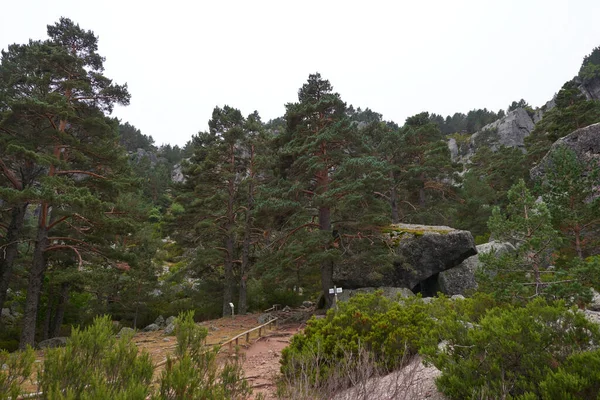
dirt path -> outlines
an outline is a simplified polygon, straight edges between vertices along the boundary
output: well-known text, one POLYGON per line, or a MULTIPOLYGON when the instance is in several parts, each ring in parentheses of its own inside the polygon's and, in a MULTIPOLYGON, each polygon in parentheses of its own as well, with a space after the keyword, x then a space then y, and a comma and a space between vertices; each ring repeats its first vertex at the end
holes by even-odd
MULTIPOLYGON (((250 314, 246 315, 238 315, 233 318, 223 318, 201 322, 198 324, 208 329, 207 344, 214 345, 222 343, 228 339, 237 335, 258 325, 257 319, 260 314, 250 314)), ((150 355, 154 365, 161 363, 167 356, 173 354, 177 341, 175 336, 166 336, 162 330, 152 332, 139 332, 134 335, 133 340, 139 349, 147 351, 150 355)), ((35 367, 34 371, 30 379, 23 384, 23 389, 28 393, 32 393, 37 391, 37 375, 35 367)), ((36 364, 42 364, 45 352, 38 350, 36 353, 36 364)), ((157 380, 164 369, 164 365, 155 369, 154 374, 154 379, 157 380)))
POLYGON ((299 331, 299 325, 287 325, 269 333, 253 342, 244 352, 246 357, 243 366, 244 372, 254 391, 253 395, 256 396, 260 393, 264 395, 266 400, 273 400, 277 399, 276 393, 277 389, 276 383, 280 368, 281 351, 289 344, 291 337, 299 331))

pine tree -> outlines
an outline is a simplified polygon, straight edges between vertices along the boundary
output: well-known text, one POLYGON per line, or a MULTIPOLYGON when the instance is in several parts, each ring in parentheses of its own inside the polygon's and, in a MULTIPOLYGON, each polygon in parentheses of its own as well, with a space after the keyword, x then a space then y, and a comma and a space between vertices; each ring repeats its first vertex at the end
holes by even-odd
POLYGON ((223 280, 223 296, 222 315, 229 315, 232 311, 230 305, 237 287, 236 274, 239 279, 239 295, 238 312, 245 313, 247 309, 247 293, 246 284, 251 263, 251 248, 253 240, 254 208, 257 180, 256 158, 262 129, 260 118, 256 112, 245 119, 239 110, 228 106, 215 108, 209 124, 209 131, 199 133, 193 140, 194 153, 184 171, 186 181, 182 188, 180 202, 187 205, 186 211, 179 220, 184 224, 187 219, 187 228, 196 233, 190 238, 197 250, 195 262, 197 269, 210 269, 218 271, 223 280))
POLYGON ((239 272, 239 290, 238 313, 242 314, 246 314, 248 308, 247 289, 247 284, 252 266, 252 248, 256 246, 257 241, 256 228, 256 198, 259 186, 263 183, 260 174, 262 167, 261 157, 264 157, 264 150, 266 138, 261 119, 256 111, 247 117, 244 127, 245 131, 245 135, 244 139, 246 150, 246 173, 242 182, 246 196, 246 204, 243 208, 244 214, 242 247, 241 252, 241 260, 239 272))
POLYGON ((282 216, 279 228, 286 232, 280 242, 289 247, 291 253, 297 253, 294 262, 319 267, 321 288, 327 308, 331 306, 333 297, 328 290, 333 287, 333 276, 335 264, 346 251, 350 255, 353 251, 349 241, 360 241, 374 233, 379 225, 389 221, 382 212, 382 200, 375 194, 377 186, 386 179, 386 168, 383 162, 367 152, 355 126, 349 120, 346 113, 346 105, 328 82, 318 74, 311 74, 298 93, 298 102, 286 105, 287 130, 277 140, 281 144, 278 179, 272 183, 270 196, 272 209, 282 216), (296 234, 303 239, 297 241, 292 238, 296 234))
POLYGON ((24 241, 23 231, 27 209, 39 196, 34 186, 45 172, 45 168, 49 165, 48 156, 38 153, 38 149, 46 145, 47 137, 43 134, 48 128, 48 120, 39 114, 36 103, 31 104, 29 99, 37 95, 48 95, 47 90, 40 85, 42 79, 39 74, 44 70, 38 58, 52 51, 48 44, 30 41, 29 45, 10 45, 7 51, 2 51, 2 61, 0 67, 0 171, 3 181, 0 187, 0 195, 5 207, 9 207, 9 213, 3 226, 5 233, 1 238, 2 256, 0 260, 0 307, 3 306, 11 279, 13 265, 18 255, 19 244, 24 241))
POLYGON ((115 85, 103 75, 103 59, 97 52, 97 39, 91 31, 85 31, 68 19, 62 17, 57 24, 48 27, 49 39, 43 42, 31 42, 27 45, 13 45, 3 56, 3 81, 9 85, 6 112, 3 125, 10 136, 12 153, 18 165, 30 166, 37 174, 28 183, 32 186, 29 201, 38 203, 38 220, 31 263, 20 346, 33 345, 40 293, 45 271, 54 251, 69 252, 83 265, 83 253, 98 253, 97 244, 107 243, 106 232, 121 232, 127 227, 116 221, 116 214, 111 209, 111 200, 118 193, 117 181, 112 178, 122 173, 126 159, 117 144, 116 124, 104 115, 111 112, 115 103, 128 104, 129 98, 126 86, 115 85))
POLYGON ((456 226, 470 231, 475 235, 482 235, 488 232, 487 221, 491 215, 493 207, 497 206, 504 210, 507 203, 507 193, 514 183, 521 179, 528 180, 529 172, 524 155, 520 149, 501 146, 494 152, 487 147, 480 148, 470 161, 469 170, 465 173, 462 184, 462 188, 459 195, 464 201, 457 206, 457 217, 456 226))
POLYGON ((374 154, 383 161, 387 168, 387 180, 382 187, 386 189, 376 193, 387 200, 388 200, 391 214, 391 222, 395 224, 401 222, 400 211, 400 203, 407 200, 400 199, 399 191, 402 184, 401 169, 402 169, 403 157, 401 144, 401 134, 399 129, 395 124, 383 122, 379 120, 371 123, 362 129, 360 133, 367 140, 374 154))
POLYGON ((583 260, 585 250, 593 245, 590 239, 597 234, 596 229, 600 222, 600 200, 597 196, 597 187, 600 176, 600 168, 593 160, 586 163, 579 160, 574 152, 568 148, 561 146, 554 150, 551 154, 547 170, 542 183, 542 195, 544 200, 548 205, 555 226, 567 236, 577 257, 583 260))
POLYGON ((427 112, 407 118, 405 125, 401 128, 398 146, 401 152, 398 158, 400 171, 396 175, 402 182, 401 189, 405 195, 404 204, 409 206, 405 212, 410 222, 421 223, 429 223, 435 220, 439 220, 439 215, 432 217, 430 213, 433 204, 439 205, 441 201, 455 196, 454 190, 449 183, 453 176, 454 170, 451 160, 449 151, 437 124, 430 122, 429 115, 427 112))
POLYGON ((491 291, 503 300, 522 302, 526 302, 535 297, 546 295, 550 286, 560 283, 558 279, 552 279, 557 270, 546 269, 553 263, 552 253, 556 246, 560 244, 560 237, 552 227, 550 213, 545 203, 537 201, 527 188, 524 181, 520 180, 508 192, 509 203, 504 213, 496 206, 488 223, 493 236, 497 240, 511 242, 517 249, 517 254, 506 254, 498 258, 493 254, 487 254, 483 256, 483 264, 480 282, 480 288, 485 291, 491 291))

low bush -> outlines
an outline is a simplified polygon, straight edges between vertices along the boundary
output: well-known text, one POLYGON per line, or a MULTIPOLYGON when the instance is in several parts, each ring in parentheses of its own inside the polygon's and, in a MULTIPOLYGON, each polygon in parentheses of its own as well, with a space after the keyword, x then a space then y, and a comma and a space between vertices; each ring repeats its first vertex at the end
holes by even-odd
MULTIPOLYGON (((573 382, 571 371, 577 366, 578 357, 592 357, 582 355, 600 344, 600 332, 598 326, 588 321, 582 313, 568 308, 562 303, 548 303, 542 299, 537 299, 524 306, 507 306, 490 308, 478 317, 459 310, 446 308, 446 315, 439 319, 431 335, 443 342, 436 346, 433 341, 422 349, 428 360, 443 372, 437 382, 438 388, 452 399, 488 399, 509 398, 532 399, 542 398, 543 390, 547 393, 557 393, 569 389, 570 393, 598 384, 598 378, 592 383, 574 383, 570 386, 566 385, 566 376, 573 382)), ((591 397, 551 397, 552 399, 587 398, 591 397)), ((463 304, 475 304, 471 299, 463 304)))
POLYGON ((434 322, 428 311, 429 306, 419 298, 405 299, 395 302, 383 297, 381 292, 367 295, 358 295, 345 302, 339 304, 339 310, 330 310, 324 319, 310 319, 304 332, 294 336, 290 344, 282 353, 281 370, 285 379, 292 379, 297 373, 305 374, 313 386, 317 387, 330 378, 343 360, 354 357, 364 350, 371 354, 374 364, 381 370, 390 371, 403 365, 416 353, 426 332, 432 329, 434 322))
POLYGON ((161 377, 158 393, 152 398, 156 400, 183 399, 202 399, 213 400, 246 399, 252 392, 248 382, 244 379, 240 356, 236 356, 221 368, 217 364, 218 347, 207 349, 205 341, 208 334, 207 329, 196 324, 193 319, 193 312, 184 312, 176 320, 176 329, 177 345, 174 358, 168 357, 166 367, 161 377))
POLYGON ((562 399, 566 400, 585 399, 596 399, 600 398, 600 350, 595 350, 582 353, 576 353, 568 357, 562 366, 555 371, 549 373, 540 386, 543 400, 562 399))
POLYGON ((16 399, 21 393, 21 385, 30 377, 35 359, 34 351, 29 347, 24 351, 20 352, 10 353, 4 350, 0 351, 0 366, 4 371, 0 371, 0 400, 16 399))
POLYGON ((335 365, 325 379, 315 381, 314 377, 319 375, 320 361, 327 358, 327 355, 318 353, 296 360, 292 367, 295 371, 283 377, 278 384, 278 398, 289 400, 341 399, 366 400, 382 398, 400 400, 413 400, 422 392, 423 386, 418 373, 421 362, 417 359, 410 363, 400 371, 390 376, 388 371, 376 363, 373 353, 360 346, 357 352, 346 352, 342 358, 335 360, 335 365))
POLYGON ((145 399, 150 393, 150 388, 153 372, 153 366, 149 355, 145 352, 139 352, 130 335, 125 334, 117 340, 113 333, 113 325, 109 316, 95 318, 93 324, 83 331, 75 327, 65 348, 48 349, 42 369, 38 375, 40 389, 48 399, 98 399, 102 398, 123 399, 145 399))

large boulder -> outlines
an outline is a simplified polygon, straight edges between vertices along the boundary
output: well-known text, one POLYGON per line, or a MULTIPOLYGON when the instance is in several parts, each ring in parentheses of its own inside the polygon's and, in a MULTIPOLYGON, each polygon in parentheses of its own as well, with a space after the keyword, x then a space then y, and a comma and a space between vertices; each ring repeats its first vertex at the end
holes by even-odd
POLYGON ((405 366, 386 375, 378 376, 377 374, 373 374, 372 369, 364 368, 354 375, 355 381, 355 386, 344 390, 339 391, 331 398, 334 400, 343 400, 368 399, 372 400, 409 399, 446 400, 446 396, 439 392, 434 381, 442 374, 435 366, 424 363, 419 355, 411 358, 405 366))
POLYGON ((164 332, 163 330, 164 335, 174 335, 176 330, 176 325, 174 321, 173 321, 165 327, 164 332))
POLYGON ((479 255, 494 252, 497 257, 516 250, 513 244, 493 241, 477 246, 477 254, 468 258, 455 268, 440 272, 438 279, 439 290, 448 295, 463 295, 477 288, 477 283, 475 277, 476 272, 480 265, 479 255))
POLYGON ((334 281, 338 286, 347 289, 354 289, 368 287, 394 287, 414 289, 419 292, 418 285, 431 278, 436 279, 439 272, 455 267, 467 258, 477 253, 473 238, 470 232, 458 230, 445 226, 433 226, 402 224, 393 224, 386 230, 390 245, 394 247, 395 257, 393 264, 375 269, 371 266, 342 265, 334 271, 334 281))
POLYGON ((151 324, 142 329, 142 332, 152 332, 160 330, 160 326, 156 324, 152 323, 154 324, 151 324))
POLYGON ((0 315, 1 323, 5 325, 7 327, 11 327, 17 325, 18 322, 22 315, 16 311, 15 311, 10 308, 3 308, 0 315))
POLYGON ((53 348, 62 347, 66 346, 67 341, 67 337, 55 337, 50 339, 44 340, 38 343, 37 347, 40 349, 53 348))
POLYGON ((373 293, 379 290, 383 291, 383 296, 392 300, 397 300, 399 296, 405 298, 414 296, 414 294, 411 290, 407 288, 393 287, 363 287, 365 288, 353 289, 343 289, 342 293, 338 295, 338 301, 347 301, 354 296, 358 294, 365 293, 373 293))
POLYGON ((550 166, 552 153, 559 147, 566 147, 574 151, 578 159, 583 163, 596 162, 600 164, 600 122, 577 130, 558 140, 553 144, 549 151, 536 167, 532 168, 530 172, 532 179, 537 180, 542 179, 545 174, 546 169, 550 166))
POLYGON ((161 315, 159 315, 154 322, 154 324, 159 325, 157 326, 162 327, 166 326, 164 317, 161 315))
POLYGON ((120 337, 124 335, 128 335, 133 336, 135 333, 135 329, 134 329, 127 327, 123 327, 119 332, 116 337, 120 337))

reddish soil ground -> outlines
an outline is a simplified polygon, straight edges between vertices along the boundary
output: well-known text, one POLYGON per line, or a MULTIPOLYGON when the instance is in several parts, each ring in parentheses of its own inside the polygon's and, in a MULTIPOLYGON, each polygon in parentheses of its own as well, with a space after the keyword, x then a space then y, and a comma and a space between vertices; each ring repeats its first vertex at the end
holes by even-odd
POLYGON ((269 333, 252 343, 245 352, 245 360, 243 366, 245 374, 253 389, 254 396, 262 393, 265 399, 270 400, 276 399, 277 383, 280 365, 281 352, 283 348, 287 347, 292 336, 299 331, 299 325, 287 325, 269 333))

